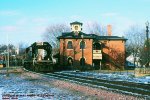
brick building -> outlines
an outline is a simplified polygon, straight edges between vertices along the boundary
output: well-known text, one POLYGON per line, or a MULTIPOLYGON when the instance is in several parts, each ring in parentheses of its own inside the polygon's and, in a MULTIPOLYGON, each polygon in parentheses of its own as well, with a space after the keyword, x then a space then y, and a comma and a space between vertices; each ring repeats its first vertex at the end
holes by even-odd
POLYGON ((125 61, 125 43, 127 39, 126 39, 122 37, 114 36, 110 35, 112 34, 111 29, 111 25, 109 25, 107 26, 107 30, 108 36, 100 36, 93 34, 87 34, 82 32, 82 23, 78 22, 72 22, 74 23, 70 23, 72 32, 66 32, 61 34, 63 35, 58 37, 58 38, 60 42, 60 65, 66 67, 64 68, 83 69, 94 69, 92 68, 99 69, 115 69, 119 68, 120 69, 124 69, 125 61))

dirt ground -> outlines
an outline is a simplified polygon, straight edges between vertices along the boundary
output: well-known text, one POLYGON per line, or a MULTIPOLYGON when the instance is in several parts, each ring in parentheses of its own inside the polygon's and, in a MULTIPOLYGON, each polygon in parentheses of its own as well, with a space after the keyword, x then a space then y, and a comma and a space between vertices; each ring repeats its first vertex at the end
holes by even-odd
MULTIPOLYGON (((16 77, 22 79, 18 81, 24 80, 22 81, 25 84, 31 85, 30 89, 34 84, 35 88, 37 87, 41 87, 40 88, 39 90, 43 91, 43 87, 45 90, 45 88, 49 90, 47 92, 48 94, 50 90, 51 92, 49 93, 54 95, 54 99, 60 99, 67 100, 65 99, 74 100, 144 100, 144 99, 132 96, 116 93, 114 92, 101 89, 98 89, 87 86, 81 85, 74 83, 73 83, 66 81, 55 79, 44 77, 42 75, 38 74, 31 73, 29 72, 25 72, 21 67, 21 69, 17 69, 9 70, 10 74, 11 75, 15 73, 18 73, 19 76, 16 77), (56 89, 55 91, 51 91, 54 89, 56 89), (27 82, 29 83, 26 83, 27 82)), ((0 70, 0 73, 4 74, 7 71, 5 70, 0 70)), ((41 100, 45 100, 45 98, 40 98, 41 100)), ((15 82, 16 85, 19 85, 17 84, 19 83, 15 82)), ((25 90, 29 90, 27 89, 25 88, 25 90)), ((15 81, 14 78, 13 80, 15 81)), ((50 99, 49 97, 48 99, 50 99)))

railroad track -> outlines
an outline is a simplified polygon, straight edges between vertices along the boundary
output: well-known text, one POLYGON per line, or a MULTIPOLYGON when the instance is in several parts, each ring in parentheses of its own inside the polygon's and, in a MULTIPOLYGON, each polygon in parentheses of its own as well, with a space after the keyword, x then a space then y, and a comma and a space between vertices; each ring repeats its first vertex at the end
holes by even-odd
POLYGON ((78 76, 74 74, 62 73, 58 72, 52 73, 40 73, 32 72, 34 73, 44 75, 42 76, 47 77, 61 80, 65 80, 80 84, 96 88, 99 88, 115 92, 129 95, 141 97, 146 99, 144 100, 150 100, 150 84, 146 84, 138 83, 123 81, 116 81, 112 80, 100 79, 92 77, 82 76, 78 76))
POLYGON ((79 76, 77 76, 73 74, 73 75, 66 73, 60 73, 57 72, 53 73, 48 73, 45 75, 59 79, 73 81, 71 82, 76 82, 80 84, 88 85, 92 87, 105 89, 120 93, 131 95, 142 97, 150 99, 150 84, 146 84, 138 83, 123 81, 115 81, 111 80, 99 79, 91 77, 79 76))

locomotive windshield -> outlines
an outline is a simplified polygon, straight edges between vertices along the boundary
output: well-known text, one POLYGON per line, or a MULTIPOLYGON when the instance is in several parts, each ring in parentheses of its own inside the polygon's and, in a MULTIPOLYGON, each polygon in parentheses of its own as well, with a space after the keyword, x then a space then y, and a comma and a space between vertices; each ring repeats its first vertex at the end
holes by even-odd
POLYGON ((43 60, 47 55, 47 51, 43 49, 37 49, 36 55, 37 59, 38 60, 43 60))
POLYGON ((29 47, 26 49, 26 52, 27 56, 26 54, 27 59, 31 59, 35 58, 37 60, 52 60, 52 56, 51 58, 52 54, 52 49, 51 45, 46 42, 37 42, 39 43, 36 42, 34 43, 29 47))
POLYGON ((30 46, 27 48, 26 49, 25 55, 24 66, 25 68, 33 71, 40 72, 38 71, 42 72, 46 72, 53 71, 53 63, 52 50, 52 46, 47 42, 36 42, 34 43, 30 46))

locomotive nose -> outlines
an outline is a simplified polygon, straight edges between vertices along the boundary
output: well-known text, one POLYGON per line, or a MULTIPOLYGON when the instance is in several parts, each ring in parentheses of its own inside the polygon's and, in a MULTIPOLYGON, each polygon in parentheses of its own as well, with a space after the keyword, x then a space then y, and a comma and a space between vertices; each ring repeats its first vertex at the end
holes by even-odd
POLYGON ((24 65, 26 69, 27 69, 38 72, 51 72, 53 71, 53 67, 54 65, 52 57, 51 58, 52 52, 52 46, 47 42, 36 42, 31 45, 31 46, 26 49, 26 53, 24 54, 28 57, 26 57, 24 65))

